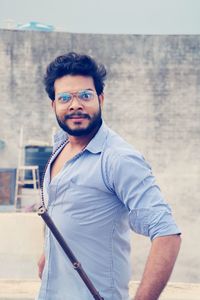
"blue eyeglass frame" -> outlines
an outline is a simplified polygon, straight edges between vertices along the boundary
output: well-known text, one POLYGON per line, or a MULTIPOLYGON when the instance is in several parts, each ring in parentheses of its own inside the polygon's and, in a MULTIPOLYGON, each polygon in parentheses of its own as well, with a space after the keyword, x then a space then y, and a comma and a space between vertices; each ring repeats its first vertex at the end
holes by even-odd
POLYGON ((57 98, 57 100, 61 103, 69 103, 75 97, 79 100, 83 102, 87 102, 94 99, 95 93, 94 91, 89 89, 84 89, 86 90, 82 90, 75 92, 66 92, 58 93, 57 98))

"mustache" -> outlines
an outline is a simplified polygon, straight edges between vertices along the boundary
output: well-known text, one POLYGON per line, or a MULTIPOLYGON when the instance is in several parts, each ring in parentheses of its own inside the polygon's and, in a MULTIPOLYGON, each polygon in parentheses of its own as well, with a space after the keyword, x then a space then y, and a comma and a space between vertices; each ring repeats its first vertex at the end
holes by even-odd
POLYGON ((79 117, 89 119, 91 119, 89 115, 84 113, 71 113, 73 114, 68 114, 64 116, 64 120, 66 120, 70 119, 74 117, 79 117))

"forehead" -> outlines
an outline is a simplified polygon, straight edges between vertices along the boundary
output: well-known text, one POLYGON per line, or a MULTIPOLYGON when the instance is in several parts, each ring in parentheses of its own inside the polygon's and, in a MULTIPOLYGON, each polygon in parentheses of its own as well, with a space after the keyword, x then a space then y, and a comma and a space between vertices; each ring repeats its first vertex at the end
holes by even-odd
POLYGON ((62 92, 67 92, 65 91, 73 92, 78 91, 84 89, 90 89, 95 90, 94 82, 92 77, 88 77, 79 75, 68 75, 64 76, 55 80, 54 86, 55 92, 56 94, 62 92))

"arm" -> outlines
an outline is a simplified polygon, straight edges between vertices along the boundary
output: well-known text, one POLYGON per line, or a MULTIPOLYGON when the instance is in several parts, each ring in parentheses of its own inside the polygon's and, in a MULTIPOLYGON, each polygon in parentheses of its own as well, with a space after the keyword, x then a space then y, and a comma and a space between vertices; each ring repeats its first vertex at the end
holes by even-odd
POLYGON ((143 274, 142 279, 135 296, 134 300, 156 300, 159 296, 167 283, 172 271, 179 251, 181 239, 179 235, 171 235, 169 236, 158 237, 153 240, 149 256, 146 263, 145 269, 143 274))
POLYGON ((40 258, 38 262, 38 275, 40 279, 42 279, 42 275, 45 264, 45 257, 44 253, 43 253, 40 258))
MULTIPOLYGON (((37 264, 38 266, 38 275, 40 279, 42 279, 42 275, 45 264, 45 257, 44 250, 40 257, 37 264)), ((45 234, 46 226, 43 227, 44 231, 44 236, 45 234)))
POLYGON ((116 151, 112 158, 113 159, 107 171, 109 181, 108 182, 111 189, 114 190, 119 199, 122 201, 129 211, 129 222, 131 229, 137 233, 148 237, 153 241, 150 253, 146 265, 142 280, 135 297, 135 300, 157 300, 168 280, 172 271, 180 246, 180 231, 175 222, 172 216, 170 207, 166 202, 163 197, 152 173, 151 168, 146 162, 141 155, 135 152, 123 155, 119 155, 116 151))

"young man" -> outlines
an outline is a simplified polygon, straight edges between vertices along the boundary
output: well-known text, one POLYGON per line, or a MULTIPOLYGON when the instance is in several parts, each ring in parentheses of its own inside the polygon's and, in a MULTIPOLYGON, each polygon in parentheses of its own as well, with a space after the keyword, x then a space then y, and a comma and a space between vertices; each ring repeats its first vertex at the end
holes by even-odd
MULTIPOLYGON (((59 124, 62 130, 55 137, 54 153, 47 168, 44 182, 45 196, 45 204, 51 217, 98 291, 105 300, 128 300, 128 283, 130 279, 130 228, 136 232, 150 237, 152 245, 141 282, 134 300, 157 300, 167 282, 172 271, 180 246, 180 232, 172 217, 170 208, 164 200, 152 174, 151 168, 140 154, 136 151, 120 137, 106 126, 102 119, 101 113, 104 100, 103 90, 106 71, 103 65, 98 65, 91 57, 74 53, 69 53, 55 59, 48 67, 45 78, 46 90, 52 102, 52 106, 59 124)), ((45 246, 45 253, 41 258, 39 264, 39 272, 42 282, 38 300, 89 300, 93 298, 53 236, 50 232, 46 229, 45 246)))

